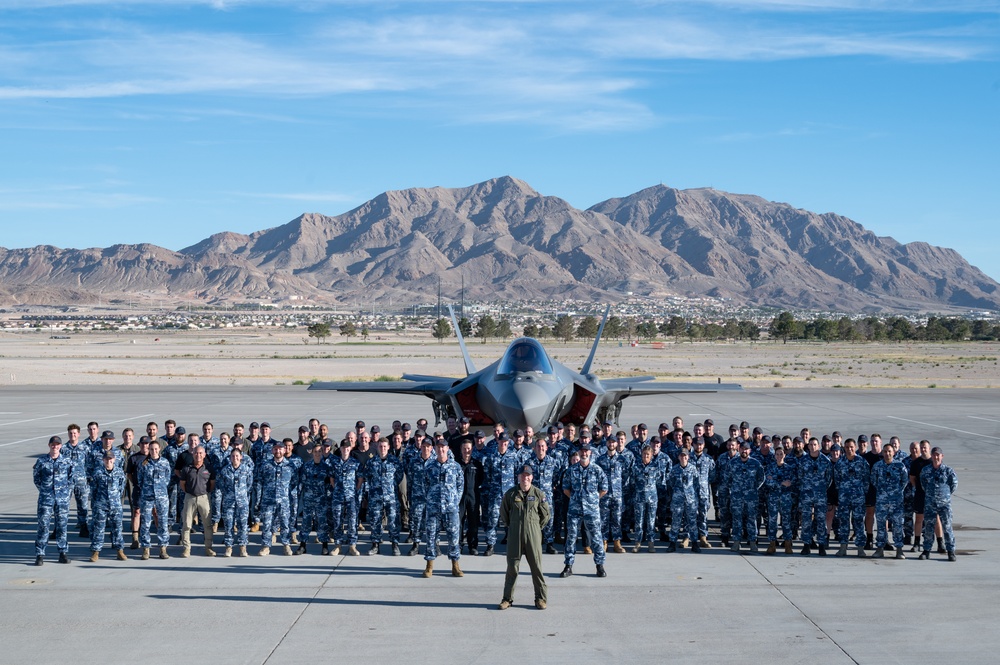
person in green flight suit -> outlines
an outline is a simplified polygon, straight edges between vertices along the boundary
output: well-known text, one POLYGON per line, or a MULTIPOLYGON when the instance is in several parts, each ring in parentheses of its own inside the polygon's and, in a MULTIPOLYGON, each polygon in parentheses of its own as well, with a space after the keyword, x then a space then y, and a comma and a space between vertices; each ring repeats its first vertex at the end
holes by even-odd
POLYGON ((535 595, 535 608, 545 610, 547 601, 547 586, 542 573, 541 564, 543 550, 542 529, 551 519, 550 506, 541 490, 532 484, 533 468, 529 465, 524 465, 518 474, 518 484, 506 492, 501 502, 500 519, 507 527, 508 536, 507 553, 507 567, 503 597, 498 609, 504 610, 512 606, 514 589, 518 576, 521 557, 525 555, 530 569, 535 595))

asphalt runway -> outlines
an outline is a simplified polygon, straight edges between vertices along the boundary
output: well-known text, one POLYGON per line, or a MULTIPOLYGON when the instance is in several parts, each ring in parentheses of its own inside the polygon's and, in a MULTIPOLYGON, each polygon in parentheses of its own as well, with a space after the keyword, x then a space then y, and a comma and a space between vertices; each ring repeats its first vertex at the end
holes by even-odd
MULTIPOLYGON (((146 421, 173 418, 193 432, 210 419, 221 432, 236 422, 270 421, 276 437, 288 436, 315 415, 338 437, 359 419, 387 428, 393 419, 433 418, 425 398, 306 391, 304 387, 218 388, 0 388, 0 607, 0 663, 106 663, 115 662, 282 663, 330 662, 344 659, 449 663, 537 662, 834 663, 995 663, 1000 652, 1000 579, 997 562, 1000 503, 1000 390, 750 390, 736 394, 632 398, 625 401, 622 425, 645 421, 651 428, 680 414, 688 425, 711 416, 720 432, 744 419, 770 433, 793 434, 806 425, 815 433, 900 435, 905 444, 924 437, 945 449, 945 462, 957 471, 960 486, 953 503, 959 561, 951 563, 934 553, 931 561, 829 557, 736 555, 719 547, 699 553, 608 554, 606 579, 596 579, 591 558, 578 552, 574 577, 561 580, 562 556, 545 556, 550 609, 536 611, 526 566, 510 610, 498 612, 506 558, 462 556, 465 578, 450 578, 446 556, 439 558, 434 578, 424 580, 422 557, 319 557, 315 544, 306 556, 229 559, 203 557, 196 534, 191 558, 142 561, 129 549, 130 561, 117 562, 106 548, 99 563, 89 563, 87 543, 72 535, 69 565, 57 565, 52 545, 43 568, 32 566, 36 495, 30 468, 52 434, 64 435, 67 423, 95 421, 119 433, 126 425, 143 431, 146 421)), ((251 534, 250 553, 258 550, 259 534, 251 534)))

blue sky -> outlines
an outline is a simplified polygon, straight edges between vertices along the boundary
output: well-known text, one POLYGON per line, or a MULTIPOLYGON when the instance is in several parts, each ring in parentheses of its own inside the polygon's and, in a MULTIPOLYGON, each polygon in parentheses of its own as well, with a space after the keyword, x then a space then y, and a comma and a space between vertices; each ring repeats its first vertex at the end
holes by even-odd
POLYGON ((950 247, 997 280, 1000 274, 1000 0, 773 0, 598 2, 452 2, 103 0, 2 0, 0 9, 0 246, 92 247, 146 241, 177 250, 221 230, 250 232, 284 223, 304 212, 339 214, 388 189, 428 186, 461 187, 504 174, 521 178, 543 194, 559 196, 582 208, 659 183, 754 194, 809 210, 845 214, 880 235, 950 247))

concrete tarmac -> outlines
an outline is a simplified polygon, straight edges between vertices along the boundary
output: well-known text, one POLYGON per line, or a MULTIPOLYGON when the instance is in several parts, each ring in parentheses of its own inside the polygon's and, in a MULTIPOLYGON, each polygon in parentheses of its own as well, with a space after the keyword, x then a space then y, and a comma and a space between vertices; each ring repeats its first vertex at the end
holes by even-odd
MULTIPOLYGON (((433 418, 425 398, 306 391, 303 387, 218 388, 0 388, 0 663, 305 663, 349 659, 449 663, 539 662, 832 663, 995 663, 1000 652, 1000 575, 996 574, 1000 519, 1000 390, 750 390, 736 394, 679 395, 625 400, 622 425, 643 421, 651 428, 680 414, 687 426, 711 416, 723 434, 731 423, 746 420, 768 433, 795 434, 805 425, 815 433, 899 435, 905 443, 925 438, 945 449, 945 462, 957 471, 960 486, 953 503, 959 561, 951 563, 936 553, 926 562, 907 552, 906 561, 807 556, 755 556, 722 550, 712 528, 715 548, 704 553, 652 554, 607 555, 608 578, 596 579, 591 558, 578 552, 574 577, 559 579, 563 556, 545 556, 550 609, 536 611, 526 566, 518 585, 513 609, 498 611, 506 557, 461 557, 465 578, 450 578, 447 558, 440 556, 433 579, 422 579, 423 557, 369 556, 320 557, 314 544, 306 556, 229 559, 203 557, 197 533, 191 558, 142 561, 129 549, 130 561, 117 562, 108 548, 97 563, 88 562, 89 544, 71 534, 70 565, 57 565, 54 543, 42 568, 32 566, 36 494, 30 468, 52 434, 64 435, 67 423, 95 420, 118 433, 127 425, 141 433, 147 421, 173 418, 192 432, 208 419, 222 432, 235 422, 270 421, 277 437, 289 436, 315 415, 339 438, 358 418, 387 429, 393 419, 433 418)), ((259 534, 251 534, 250 554, 258 550, 259 534)))

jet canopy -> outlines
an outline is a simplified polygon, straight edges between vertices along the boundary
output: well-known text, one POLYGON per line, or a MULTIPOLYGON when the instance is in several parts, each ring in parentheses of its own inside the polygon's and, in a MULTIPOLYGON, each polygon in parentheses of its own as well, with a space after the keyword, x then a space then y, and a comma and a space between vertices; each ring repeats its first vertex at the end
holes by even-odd
POLYGON ((521 372, 537 372, 543 374, 553 374, 553 368, 545 350, 539 342, 532 338, 520 338, 511 343, 498 365, 497 374, 509 374, 521 372))

